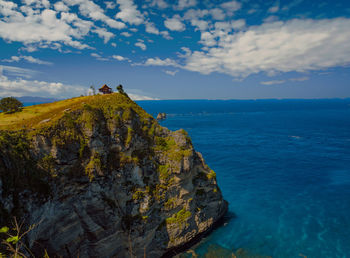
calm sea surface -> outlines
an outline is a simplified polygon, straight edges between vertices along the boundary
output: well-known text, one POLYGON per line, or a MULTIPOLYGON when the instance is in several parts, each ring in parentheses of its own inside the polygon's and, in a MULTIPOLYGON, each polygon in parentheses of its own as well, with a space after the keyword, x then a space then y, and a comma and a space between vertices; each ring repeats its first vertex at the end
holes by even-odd
POLYGON ((221 227, 205 239, 196 249, 196 253, 203 254, 214 244, 235 251, 242 247, 250 253, 284 258, 295 257, 321 258, 350 257, 350 99, 346 100, 302 100, 212 101, 201 100, 189 101, 141 101, 137 103, 154 116, 159 112, 167 112, 168 118, 160 123, 172 130, 183 128, 189 132, 197 151, 201 152, 210 167, 216 171, 219 185, 226 200, 230 203, 229 210, 237 216, 230 219, 226 225, 221 227))

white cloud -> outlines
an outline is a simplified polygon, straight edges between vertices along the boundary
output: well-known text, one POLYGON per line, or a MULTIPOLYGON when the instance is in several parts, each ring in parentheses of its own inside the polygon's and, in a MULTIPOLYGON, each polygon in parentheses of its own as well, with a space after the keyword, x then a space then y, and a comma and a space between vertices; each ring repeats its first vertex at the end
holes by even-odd
POLYGON ((142 65, 149 66, 170 66, 179 67, 179 64, 175 61, 169 58, 163 59, 163 60, 158 57, 154 57, 156 58, 148 58, 144 64, 142 65))
POLYGON ((303 77, 291 78, 288 80, 296 82, 300 82, 304 81, 309 80, 309 77, 305 77, 307 76, 303 77))
POLYGON ((189 10, 185 12, 184 17, 185 20, 200 19, 209 14, 209 11, 207 10, 193 9, 189 9, 189 10))
POLYGON ((240 9, 242 5, 240 5, 242 4, 236 1, 230 1, 228 2, 222 3, 220 6, 226 11, 231 13, 236 11, 240 9))
POLYGON ((117 59, 115 60, 122 61, 126 60, 128 59, 124 57, 119 55, 113 55, 112 58, 117 59))
POLYGON ((222 9, 218 8, 212 8, 214 9, 210 9, 209 12, 213 18, 213 19, 218 20, 224 20, 226 16, 222 9))
POLYGON ((4 59, 1 61, 6 62, 19 62, 20 60, 24 60, 30 63, 40 64, 45 65, 52 65, 52 63, 50 62, 44 61, 37 58, 35 58, 31 56, 26 56, 20 55, 22 56, 13 56, 9 59, 4 59))
POLYGON ((285 80, 272 80, 270 81, 266 81, 260 82, 260 84, 267 85, 271 85, 282 84, 286 82, 285 80))
MULTIPOLYGON (((84 21, 80 19, 75 15, 70 15, 62 13, 60 18, 58 20, 56 11, 46 9, 42 11, 34 11, 29 7, 25 8, 33 11, 24 16, 21 12, 16 10, 17 5, 6 5, 5 9, 0 8, 0 12, 5 13, 7 16, 0 21, 0 37, 9 41, 17 41, 26 44, 41 44, 41 46, 47 46, 56 42, 61 42, 72 47, 82 49, 90 47, 74 39, 80 39, 88 33, 92 23, 88 21, 84 21)), ((7 2, 1 1, 2 4, 7 2)))
POLYGON ((175 76, 178 71, 179 70, 170 71, 172 70, 165 70, 164 72, 169 75, 174 76, 175 76))
POLYGON ((48 97, 63 98, 75 96, 78 96, 84 93, 86 90, 83 86, 69 85, 58 82, 50 82, 34 80, 17 79, 11 80, 3 74, 0 78, 0 97, 12 96, 16 97, 25 96, 35 96, 48 97))
POLYGON ((61 1, 58 1, 60 2, 56 2, 54 5, 54 9, 57 11, 62 12, 67 12, 69 9, 70 8, 61 1))
POLYGON ((146 32, 153 34, 159 35, 160 32, 159 31, 156 27, 154 23, 147 21, 145 25, 146 27, 146 32))
POLYGON ((127 89, 126 91, 129 97, 133 100, 157 100, 159 99, 154 97, 148 96, 153 94, 148 94, 148 93, 138 89, 127 89))
POLYGON ((164 38, 168 40, 171 40, 174 39, 170 36, 168 31, 161 31, 160 33, 164 38))
POLYGON ((207 21, 203 20, 193 19, 191 21, 191 25, 198 28, 201 31, 203 31, 207 29, 209 25, 207 21))
POLYGON ((240 19, 238 20, 232 21, 232 24, 231 22, 233 29, 239 30, 245 28, 246 24, 246 21, 244 19, 240 19))
POLYGON ((313 20, 300 20, 296 19, 285 22, 281 22, 267 23, 260 26, 251 27, 242 32, 234 33, 229 32, 221 33, 218 37, 217 45, 209 34, 204 34, 201 42, 209 46, 208 51, 194 51, 190 56, 186 57, 184 69, 195 71, 205 74, 209 74, 213 72, 219 72, 242 78, 260 72, 292 72, 290 71, 303 72, 313 70, 321 70, 331 67, 348 65, 350 62, 350 30, 350 19, 340 18, 335 19, 313 20))
POLYGON ((1 71, 0 75, 12 76, 19 77, 31 78, 34 75, 38 72, 30 69, 27 69, 11 66, 0 65, 0 71, 1 71))
POLYGON ((152 0, 150 4, 151 7, 158 7, 160 9, 164 9, 168 7, 168 4, 163 0, 152 0))
POLYGON ((94 29, 93 32, 95 32, 99 37, 104 39, 104 43, 107 43, 111 38, 115 36, 114 34, 108 31, 104 28, 96 28, 98 29, 94 29))
POLYGON ((138 25, 142 23, 143 23, 144 19, 143 15, 137 10, 137 6, 134 4, 133 0, 117 0, 118 5, 119 3, 120 13, 119 11, 116 15, 116 18, 118 18, 130 24, 138 25))
MULTIPOLYGON (((264 81, 260 82, 260 84, 267 85, 273 85, 282 84, 288 81, 286 80, 273 80, 269 81, 264 81)), ((304 77, 289 78, 288 80, 290 81, 297 82, 301 82, 309 80, 309 77, 304 76, 304 77)))
POLYGON ((140 42, 136 42, 134 45, 142 49, 142 50, 146 50, 147 48, 147 47, 143 42, 139 41, 140 42))
POLYGON ((277 5, 270 7, 268 10, 269 13, 275 13, 279 11, 279 6, 277 5))
POLYGON ((117 44, 113 42, 113 43, 110 44, 114 47, 117 47, 117 44))
POLYGON ((131 93, 128 93, 128 95, 131 99, 135 101, 140 100, 158 100, 160 99, 156 98, 145 96, 140 95, 131 93))
POLYGON ((112 28, 118 29, 122 29, 126 27, 124 23, 116 20, 112 19, 106 15, 101 7, 90 0, 64 0, 65 3, 69 6, 73 6, 78 5, 80 13, 86 17, 88 17, 96 21, 100 21, 105 23, 112 28))
POLYGON ((109 9, 114 9, 116 7, 116 3, 115 3, 111 1, 105 1, 106 8, 109 9))
POLYGON ((133 35, 131 33, 127 32, 123 32, 119 34, 126 37, 130 37, 133 35))
POLYGON ((185 30, 185 25, 182 23, 181 18, 179 15, 175 15, 171 18, 169 18, 164 21, 164 26, 173 31, 181 31, 185 30))
POLYGON ((214 46, 217 44, 216 37, 217 36, 212 33, 207 31, 206 32, 202 32, 201 34, 201 38, 200 43, 204 45, 209 47, 214 46))
POLYGON ((24 0, 22 1, 25 5, 30 6, 34 6, 36 8, 49 8, 50 6, 50 2, 47 0, 24 0))
POLYGON ((95 53, 91 53, 91 56, 95 58, 100 61, 109 61, 109 58, 102 57, 100 54, 95 53))
POLYGON ((195 6, 197 5, 197 1, 195 0, 179 0, 177 5, 173 7, 175 8, 173 9, 182 10, 189 7, 195 6))

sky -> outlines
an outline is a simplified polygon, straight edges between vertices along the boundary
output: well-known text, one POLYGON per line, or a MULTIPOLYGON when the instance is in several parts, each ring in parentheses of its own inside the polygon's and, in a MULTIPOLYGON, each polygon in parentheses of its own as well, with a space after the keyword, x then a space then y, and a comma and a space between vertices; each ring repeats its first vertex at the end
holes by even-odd
POLYGON ((135 99, 241 99, 288 98, 350 98, 350 0, 344 0, 260 0, 171 0, 109 0, 105 1, 89 0, 22 0, 14 1, 0 0, 0 97, 15 96, 32 96, 66 98, 88 94, 91 85, 99 89, 104 83, 114 89, 117 85, 122 84, 126 92, 135 99))

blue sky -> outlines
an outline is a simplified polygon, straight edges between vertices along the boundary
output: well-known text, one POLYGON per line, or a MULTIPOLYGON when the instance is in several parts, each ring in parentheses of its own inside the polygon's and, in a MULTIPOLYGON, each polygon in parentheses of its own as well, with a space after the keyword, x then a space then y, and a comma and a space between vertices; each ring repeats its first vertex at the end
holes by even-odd
POLYGON ((110 0, 106 1, 86 0, 30 0, 14 1, 0 0, 0 97, 11 96, 35 96, 64 98, 87 94, 90 85, 98 87, 105 83, 114 88, 119 84, 123 84, 126 91, 135 99, 248 99, 271 98, 339 98, 350 97, 350 4, 349 0, 331 1, 294 0, 286 1, 265 1, 243 0, 238 1, 182 0, 171 1, 161 0, 110 0))

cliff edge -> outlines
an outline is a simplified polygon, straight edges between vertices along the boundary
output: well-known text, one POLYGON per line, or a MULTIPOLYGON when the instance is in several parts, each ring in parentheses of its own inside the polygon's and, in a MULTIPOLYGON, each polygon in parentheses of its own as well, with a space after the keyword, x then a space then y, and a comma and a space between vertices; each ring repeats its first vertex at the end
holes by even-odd
POLYGON ((39 223, 27 236, 29 247, 38 255, 42 255, 45 248, 50 256, 77 257, 160 257, 169 252, 188 243, 210 229, 226 213, 227 205, 217 184, 215 173, 207 166, 200 153, 196 152, 187 133, 183 129, 173 132, 159 125, 157 121, 124 94, 114 94, 83 97, 25 108, 22 114, 0 115, 0 160, 0 226, 8 224, 12 216, 25 219, 27 225, 39 223))

